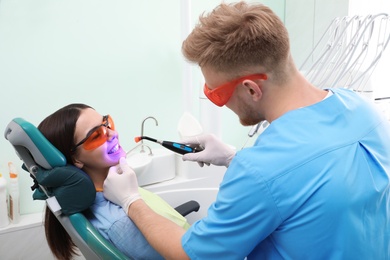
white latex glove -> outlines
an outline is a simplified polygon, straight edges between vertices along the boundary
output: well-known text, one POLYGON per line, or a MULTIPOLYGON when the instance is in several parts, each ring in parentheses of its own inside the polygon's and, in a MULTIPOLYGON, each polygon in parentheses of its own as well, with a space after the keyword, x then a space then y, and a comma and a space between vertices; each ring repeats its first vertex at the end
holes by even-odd
POLYGON ((211 134, 204 134, 206 135, 201 135, 186 139, 181 142, 187 144, 198 145, 204 149, 203 151, 195 153, 187 153, 181 158, 185 161, 197 161, 201 167, 205 164, 211 164, 219 166, 224 166, 228 167, 232 159, 235 155, 235 151, 227 145, 218 139, 215 135, 211 134))
POLYGON ((121 206, 127 215, 129 206, 136 200, 141 199, 140 195, 138 191, 138 182, 134 171, 127 163, 126 158, 120 158, 119 165, 114 166, 110 167, 108 175, 104 182, 103 187, 103 193, 105 198, 118 205, 121 206))

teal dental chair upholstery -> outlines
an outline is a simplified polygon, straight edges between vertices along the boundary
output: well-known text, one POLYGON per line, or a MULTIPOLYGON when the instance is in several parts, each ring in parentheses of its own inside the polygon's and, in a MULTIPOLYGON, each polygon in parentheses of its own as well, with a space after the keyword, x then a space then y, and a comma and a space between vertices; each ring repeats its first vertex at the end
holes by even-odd
MULTIPOLYGON (((34 181, 34 199, 45 199, 48 206, 63 226, 83 255, 87 259, 129 259, 117 249, 98 232, 81 212, 87 209, 93 203, 96 193, 94 186, 92 182, 87 175, 75 167, 74 171, 69 169, 65 175, 61 167, 66 166, 67 162, 63 154, 50 143, 34 125, 21 118, 15 118, 7 126, 4 133, 5 137, 13 146, 17 154, 24 164, 24 168, 29 172, 34 181), (48 176, 46 173, 43 169, 53 169, 48 176)), ((176 208, 176 210, 184 216, 199 209, 199 204, 194 201, 190 201, 176 208)))

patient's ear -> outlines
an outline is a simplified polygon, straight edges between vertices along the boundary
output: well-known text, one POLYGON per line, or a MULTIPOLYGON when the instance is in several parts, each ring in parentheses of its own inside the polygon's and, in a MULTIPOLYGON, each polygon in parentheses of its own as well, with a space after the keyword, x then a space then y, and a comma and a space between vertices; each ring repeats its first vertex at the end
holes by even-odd
POLYGON ((73 162, 73 163, 77 168, 82 169, 84 165, 84 163, 83 163, 75 158, 75 157, 72 158, 73 162))

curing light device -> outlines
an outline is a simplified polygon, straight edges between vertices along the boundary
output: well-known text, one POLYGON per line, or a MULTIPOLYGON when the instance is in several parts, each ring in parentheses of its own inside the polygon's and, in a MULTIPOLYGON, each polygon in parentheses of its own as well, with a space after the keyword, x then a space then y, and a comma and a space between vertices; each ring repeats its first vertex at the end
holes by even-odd
POLYGON ((199 152, 203 150, 204 149, 199 146, 197 146, 187 145, 175 142, 167 141, 162 141, 146 136, 140 136, 134 138, 135 142, 139 143, 138 142, 144 139, 147 140, 157 143, 158 143, 164 147, 172 151, 183 155, 187 153, 192 153, 199 152))

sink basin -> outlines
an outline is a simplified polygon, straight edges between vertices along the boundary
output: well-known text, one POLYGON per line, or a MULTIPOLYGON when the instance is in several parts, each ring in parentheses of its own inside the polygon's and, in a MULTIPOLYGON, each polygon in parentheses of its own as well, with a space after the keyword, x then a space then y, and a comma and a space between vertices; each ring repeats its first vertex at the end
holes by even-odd
POLYGON ((127 156, 126 159, 128 163, 133 169, 135 172, 137 176, 137 178, 140 178, 146 170, 150 167, 152 160, 153 157, 147 153, 132 153, 127 156))
POLYGON ((143 186, 161 182, 171 179, 175 178, 175 154, 171 151, 164 148, 158 148, 152 150, 152 156, 147 152, 134 152, 127 155, 126 159, 128 163, 134 170, 137 176, 139 186, 143 186))

